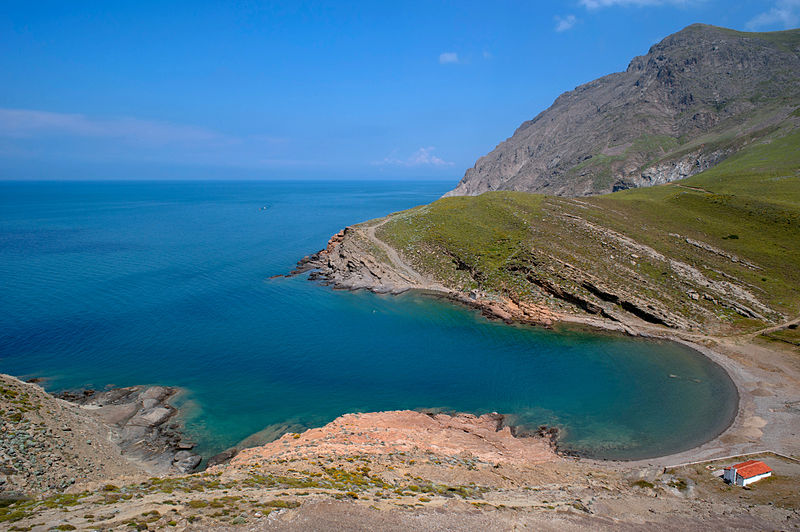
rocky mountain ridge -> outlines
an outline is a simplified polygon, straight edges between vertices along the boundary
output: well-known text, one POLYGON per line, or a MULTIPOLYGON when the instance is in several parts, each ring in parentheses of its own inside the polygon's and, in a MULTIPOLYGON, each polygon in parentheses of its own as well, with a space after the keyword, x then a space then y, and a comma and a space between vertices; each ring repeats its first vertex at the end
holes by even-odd
POLYGON ((559 96, 549 108, 523 124, 512 135, 468 170, 456 188, 445 195, 474 195, 493 190, 514 190, 565 196, 582 196, 665 183, 691 176, 713 166, 750 143, 774 131, 776 125, 794 112, 800 100, 800 30, 768 33, 746 33, 696 23, 654 45, 646 55, 632 59, 626 71, 607 75, 559 96))

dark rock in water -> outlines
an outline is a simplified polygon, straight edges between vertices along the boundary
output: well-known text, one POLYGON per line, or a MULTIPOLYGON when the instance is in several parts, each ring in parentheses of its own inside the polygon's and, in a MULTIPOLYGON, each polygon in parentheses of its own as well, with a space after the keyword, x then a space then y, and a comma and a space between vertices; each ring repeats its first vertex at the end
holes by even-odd
POLYGON ((211 457, 207 462, 207 466, 210 467, 223 464, 228 462, 239 453, 239 449, 235 448, 231 448, 211 457))
POLYGON ((200 463, 203 457, 189 451, 195 444, 182 441, 179 423, 168 423, 178 411, 167 401, 178 391, 174 388, 159 386, 135 386, 123 388, 115 388, 99 392, 93 390, 71 391, 60 394, 59 398, 78 404, 91 411, 114 430, 116 442, 125 454, 141 462, 155 472, 164 473, 177 470, 182 473, 192 472, 200 463))
POLYGON ((88 389, 83 390, 73 391, 65 391, 55 395, 55 397, 71 402, 78 403, 82 403, 86 399, 94 395, 96 390, 88 389))

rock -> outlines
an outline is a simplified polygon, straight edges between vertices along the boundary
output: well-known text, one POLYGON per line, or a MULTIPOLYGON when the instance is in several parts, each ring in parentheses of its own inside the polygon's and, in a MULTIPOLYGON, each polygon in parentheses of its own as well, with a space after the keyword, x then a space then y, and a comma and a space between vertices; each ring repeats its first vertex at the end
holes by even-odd
POLYGON ((189 473, 195 469, 199 465, 202 460, 200 456, 189 452, 189 451, 182 450, 176 453, 175 454, 171 465, 183 473, 189 473))
POLYGON ((235 448, 231 448, 224 451, 213 456, 208 460, 207 465, 209 467, 211 467, 229 462, 233 458, 236 456, 239 451, 235 448))
POLYGON ((95 408, 93 412, 107 423, 115 425, 122 425, 135 415, 139 408, 139 406, 135 403, 126 403, 128 404, 111 405, 107 405, 95 408))
POLYGON ((147 398, 142 401, 142 408, 145 409, 151 409, 159 405, 160 401, 156 399, 151 398, 147 398))
POLYGON ((139 397, 144 401, 150 399, 154 399, 158 402, 162 402, 168 397, 174 393, 172 389, 160 386, 153 386, 146 389, 139 397))
POLYGON ((170 417, 173 415, 174 411, 168 408, 162 407, 152 409, 148 412, 141 412, 132 417, 128 423, 129 425, 138 426, 154 427, 163 423, 170 417))

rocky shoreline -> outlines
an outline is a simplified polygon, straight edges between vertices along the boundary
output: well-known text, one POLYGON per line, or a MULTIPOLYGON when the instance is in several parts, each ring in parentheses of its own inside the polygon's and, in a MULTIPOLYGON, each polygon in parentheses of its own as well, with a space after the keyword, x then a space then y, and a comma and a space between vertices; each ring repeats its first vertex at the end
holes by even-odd
POLYGON ((381 243, 374 236, 375 226, 349 226, 332 237, 325 248, 301 259, 287 277, 308 273, 309 280, 317 281, 337 289, 356 290, 363 289, 378 293, 400 294, 412 289, 430 293, 465 305, 477 310, 487 317, 502 320, 507 323, 519 323, 550 327, 560 319, 559 315, 546 307, 474 290, 468 293, 452 290, 420 275, 404 263, 398 266, 402 259, 394 253, 396 258, 374 256, 386 253, 388 245, 382 250, 375 247, 381 243))
POLYGON ((134 386, 122 388, 114 388, 101 391, 89 390, 68 391, 55 395, 59 398, 80 405, 113 429, 113 440, 120 448, 123 454, 143 464, 147 469, 157 473, 168 473, 172 472, 189 473, 195 470, 203 458, 190 450, 194 448, 194 443, 186 440, 181 432, 181 425, 173 420, 178 410, 170 404, 169 400, 179 392, 178 388, 158 386, 134 386))

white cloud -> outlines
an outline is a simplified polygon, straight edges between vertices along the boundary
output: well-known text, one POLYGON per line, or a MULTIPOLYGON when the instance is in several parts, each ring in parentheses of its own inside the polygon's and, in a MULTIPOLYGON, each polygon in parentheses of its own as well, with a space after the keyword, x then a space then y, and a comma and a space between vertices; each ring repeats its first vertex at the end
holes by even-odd
POLYGON ((777 0, 769 10, 759 14, 748 22, 746 26, 749 30, 777 28, 787 29, 797 27, 800 22, 800 0, 777 0))
POLYGON ((405 159, 399 159, 393 156, 388 157, 376 164, 380 165, 403 166, 410 167, 429 166, 440 167, 453 166, 454 162, 448 162, 433 154, 435 147, 422 147, 405 159))
POLYGON ((128 117, 98 117, 75 113, 61 113, 37 110, 0 108, 0 157, 80 160, 89 161, 134 160, 138 162, 196 163, 239 167, 286 166, 293 163, 290 157, 294 155, 291 139, 264 134, 231 135, 201 127, 128 117))
POLYGON ((565 17, 555 16, 556 25, 554 29, 557 32, 563 32, 573 28, 577 21, 577 19, 574 15, 570 14, 565 17))
POLYGON ((28 138, 49 135, 63 135, 83 137, 105 138, 160 145, 174 143, 191 143, 228 140, 225 136, 203 128, 126 117, 106 119, 91 118, 81 114, 56 113, 44 111, 20 109, 0 109, 0 136, 16 138, 28 138))
POLYGON ((647 6, 670 5, 687 6, 701 4, 706 0, 580 0, 579 3, 588 9, 592 10, 601 8, 619 6, 647 6))
POLYGON ((460 62, 459 58, 457 53, 453 52, 444 52, 439 55, 439 64, 456 64, 460 62))
POLYGON ((489 60, 493 58, 493 55, 488 51, 483 51, 482 53, 482 57, 487 60, 489 60))

